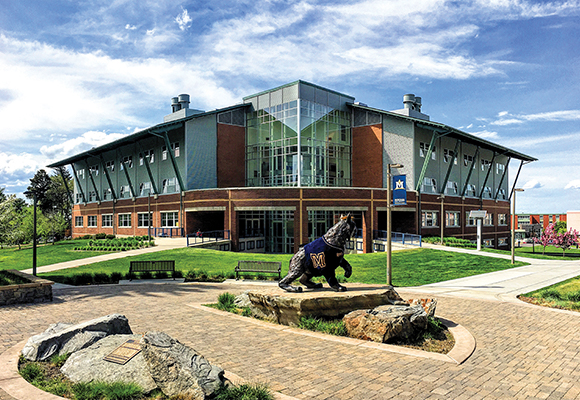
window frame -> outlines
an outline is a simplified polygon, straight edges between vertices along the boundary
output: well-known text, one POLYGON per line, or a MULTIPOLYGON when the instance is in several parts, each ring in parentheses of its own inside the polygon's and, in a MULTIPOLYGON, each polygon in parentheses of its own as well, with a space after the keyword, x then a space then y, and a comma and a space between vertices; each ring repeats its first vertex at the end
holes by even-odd
POLYGON ((161 224, 161 228, 172 228, 179 227, 179 211, 162 211, 164 212, 160 212, 161 224), (170 220, 167 218, 171 213, 172 217, 170 220), (168 225, 169 220, 174 225, 168 225))
POLYGON ((87 227, 91 228, 95 228, 98 227, 97 215, 88 215, 87 218, 87 227))
POLYGON ((82 216, 75 216, 75 227, 83 227, 84 221, 84 217, 82 216), (79 223, 80 220, 80 225, 79 223))
POLYGON ((445 227, 460 227, 460 218, 461 214, 460 211, 445 211, 445 227), (455 216, 451 219, 450 217, 451 215, 455 216), (454 222, 451 225, 450 222, 454 222))
POLYGON ((439 211, 427 210, 422 210, 421 213, 421 227, 424 228, 435 228, 439 227, 439 211), (431 225, 427 225, 429 220, 431 221, 431 225))
POLYGON ((101 227, 104 228, 112 228, 113 226, 113 214, 102 214, 101 217, 101 227))
POLYGON ((118 214, 118 227, 121 228, 131 228, 132 226, 132 222, 131 213, 121 213, 123 214, 118 214), (125 223, 128 222, 128 224, 125 223))

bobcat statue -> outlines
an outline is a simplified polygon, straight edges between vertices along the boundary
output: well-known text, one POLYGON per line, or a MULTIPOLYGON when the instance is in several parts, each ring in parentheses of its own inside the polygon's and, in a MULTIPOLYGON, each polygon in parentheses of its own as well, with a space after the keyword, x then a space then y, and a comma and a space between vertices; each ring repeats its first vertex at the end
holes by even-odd
POLYGON ((356 226, 350 213, 347 216, 341 216, 340 221, 328 230, 326 234, 301 248, 292 258, 290 262, 288 275, 279 282, 279 287, 289 292, 302 292, 302 287, 289 285, 295 280, 300 277, 299 282, 308 288, 315 289, 322 288, 322 283, 315 283, 311 281, 312 277, 324 276, 332 289, 336 291, 346 291, 347 288, 339 284, 334 272, 339 266, 344 269, 346 278, 350 277, 352 273, 352 268, 344 256, 346 242, 356 233, 356 226))

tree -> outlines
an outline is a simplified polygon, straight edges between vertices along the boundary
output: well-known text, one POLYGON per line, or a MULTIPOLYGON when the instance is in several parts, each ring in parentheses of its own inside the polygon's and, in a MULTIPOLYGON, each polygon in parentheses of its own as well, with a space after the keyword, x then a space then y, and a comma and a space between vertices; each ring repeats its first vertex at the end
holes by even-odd
POLYGON ((19 239, 22 235, 23 229, 22 224, 26 208, 22 206, 23 201, 14 195, 10 195, 4 199, 6 200, 0 202, 0 245, 9 244, 20 244, 23 242, 19 239))
POLYGON ((567 231, 567 225, 566 221, 559 221, 555 223, 554 228, 555 232, 558 233, 566 233, 567 231))
POLYGON ((565 251, 572 246, 576 245, 578 241, 578 232, 574 229, 571 228, 570 230, 563 233, 558 233, 555 237, 553 242, 556 247, 560 247, 563 251, 563 256, 565 256, 565 251))
POLYGON ((5 188, 4 187, 0 187, 0 203, 4 201, 5 199, 6 201, 6 195, 4 193, 5 188))
POLYGON ((545 254, 545 247, 552 243, 555 238, 556 234, 554 230, 554 225, 550 223, 542 233, 540 237, 541 238, 534 238, 535 242, 539 244, 543 245, 543 253, 541 254, 545 254))
POLYGON ((28 186, 27 190, 26 197, 33 200, 33 193, 36 193, 37 205, 43 213, 46 212, 50 212, 52 209, 52 204, 47 196, 47 193, 53 183, 49 176, 44 169, 40 169, 30 180, 31 184, 28 186))

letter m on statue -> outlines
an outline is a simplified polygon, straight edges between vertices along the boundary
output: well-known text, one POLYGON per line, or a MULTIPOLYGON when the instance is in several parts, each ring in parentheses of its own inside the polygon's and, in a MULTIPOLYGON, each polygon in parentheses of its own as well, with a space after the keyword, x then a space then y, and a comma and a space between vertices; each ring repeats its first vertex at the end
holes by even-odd
POLYGON ((320 252, 322 253, 310 254, 312 262, 313 267, 316 269, 322 269, 326 267, 325 254, 324 252, 320 252))

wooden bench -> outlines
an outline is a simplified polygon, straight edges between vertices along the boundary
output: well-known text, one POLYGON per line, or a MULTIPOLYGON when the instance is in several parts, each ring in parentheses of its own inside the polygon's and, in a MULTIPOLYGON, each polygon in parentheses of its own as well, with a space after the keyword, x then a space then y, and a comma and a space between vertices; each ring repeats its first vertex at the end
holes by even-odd
POLYGON ((281 262, 254 261, 238 261, 238 264, 235 269, 236 275, 236 280, 238 280, 240 272, 266 273, 271 273, 278 274, 278 280, 282 279, 281 278, 281 262))
MULTIPOLYGON (((131 261, 129 273, 131 277, 130 279, 131 281, 133 277, 133 273, 138 272, 175 272, 175 260, 163 260, 161 261, 131 261)), ((174 281, 175 279, 174 275, 173 277, 174 281)))

